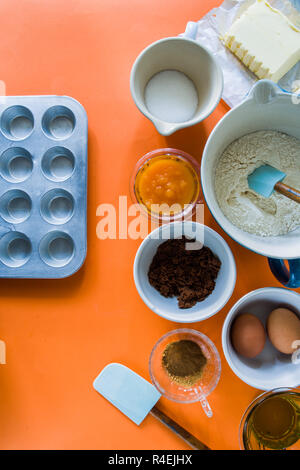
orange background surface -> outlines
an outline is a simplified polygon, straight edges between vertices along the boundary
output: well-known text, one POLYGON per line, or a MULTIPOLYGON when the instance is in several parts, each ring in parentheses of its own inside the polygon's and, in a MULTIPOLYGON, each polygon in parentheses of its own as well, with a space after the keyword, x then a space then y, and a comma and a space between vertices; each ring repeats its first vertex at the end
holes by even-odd
MULTIPOLYGON (((129 195, 129 179, 136 161, 147 152, 153 149, 169 146, 184 150, 200 160, 206 140, 215 125, 228 109, 222 101, 210 117, 200 124, 165 138, 158 134, 151 123, 137 110, 130 95, 129 82, 130 69, 138 53, 148 44, 163 37, 173 36, 183 32, 187 21, 199 19, 219 2, 212 0, 1 0, 0 80, 5 81, 8 95, 31 95, 48 94, 69 95, 80 101, 87 111, 89 123, 88 234, 88 254, 84 267, 73 277, 63 280, 0 280, 0 338, 7 344, 7 365, 0 365, 0 448, 8 449, 189 449, 185 444, 150 415, 139 428, 92 389, 92 381, 108 362, 122 362, 149 380, 148 359, 154 343, 166 332, 180 326, 158 317, 144 305, 135 288, 132 272, 134 257, 141 240, 99 240, 96 236, 97 206, 102 203, 117 204, 119 195, 129 195)), ((161 407, 173 418, 213 449, 238 449, 238 425, 243 412, 249 403, 259 392, 245 384, 232 373, 222 353, 221 332, 223 321, 231 306, 243 295, 256 288, 279 285, 269 271, 266 259, 249 251, 230 240, 205 208, 205 223, 220 233, 230 244, 237 263, 237 283, 233 296, 224 309, 214 317, 190 326, 208 335, 217 346, 222 358, 222 372, 219 384, 209 398, 214 414, 211 420, 204 416, 200 404, 182 405, 161 399, 161 407)))

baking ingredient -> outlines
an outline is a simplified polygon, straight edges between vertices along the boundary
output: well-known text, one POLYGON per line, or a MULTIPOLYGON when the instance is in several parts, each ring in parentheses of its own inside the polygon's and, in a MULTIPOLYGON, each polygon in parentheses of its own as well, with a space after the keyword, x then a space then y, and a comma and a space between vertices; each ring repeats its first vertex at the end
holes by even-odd
POLYGON ((233 23, 230 29, 225 35, 223 39, 226 46, 253 72, 260 78, 267 78, 276 82, 286 74, 300 59, 300 30, 295 27, 281 12, 271 7, 269 3, 264 0, 257 0, 233 23))
POLYGON ((300 346, 300 320, 296 314, 290 310, 286 308, 277 308, 271 312, 268 318, 267 323, 267 330, 269 338, 274 347, 281 352, 287 354, 291 354, 300 346), (299 343, 296 344, 297 340, 299 343))
POLYGON ((192 80, 183 73, 176 70, 164 70, 156 74, 150 79, 145 88, 145 101, 148 111, 154 116, 163 121, 173 123, 189 121, 194 115, 198 106, 198 94, 195 86, 192 80))
POLYGON ((214 289, 217 276, 221 266, 221 262, 213 253, 209 248, 204 246, 198 249, 192 249, 192 242, 197 248, 197 241, 183 237, 179 239, 171 239, 160 244, 149 268, 148 277, 150 284, 156 289, 165 297, 172 297, 176 296, 178 299, 178 306, 183 309, 190 308, 210 295, 214 289), (189 249, 185 249, 188 242, 189 249))
POLYGON ((265 344, 266 339, 266 335, 264 327, 262 323, 259 318, 251 314, 245 313, 236 317, 231 328, 231 341, 234 348, 237 353, 245 357, 249 358, 253 358, 262 352, 265 344))
POLYGON ((163 214, 167 213, 171 215, 182 211, 185 205, 190 204, 196 201, 199 193, 199 178, 195 170, 189 162, 179 157, 171 155, 160 155, 147 161, 138 172, 135 183, 135 191, 138 202, 144 204, 148 211, 163 214), (162 207, 155 207, 156 205, 162 207))
POLYGON ((205 366, 207 362, 207 360, 200 347, 195 341, 184 339, 183 340, 175 341, 167 345, 163 353, 162 360, 162 364, 168 374, 172 380, 182 385, 186 385, 193 386, 201 377, 205 366))
POLYGON ((300 190, 300 140, 281 132, 269 130, 270 131, 260 131, 248 134, 231 143, 222 154, 218 162, 215 174, 215 190, 218 203, 225 216, 235 225, 244 231, 261 236, 275 236, 285 234, 297 228, 300 224, 300 204, 297 203, 274 191, 270 198, 264 198, 249 188, 247 178, 254 170, 264 164, 268 164, 286 173, 285 183, 300 190))
POLYGON ((300 398, 299 394, 292 392, 281 392, 266 398, 254 408, 248 422, 248 435, 253 443, 253 438, 250 437, 252 433, 259 445, 259 449, 283 449, 291 446, 300 439, 300 398))

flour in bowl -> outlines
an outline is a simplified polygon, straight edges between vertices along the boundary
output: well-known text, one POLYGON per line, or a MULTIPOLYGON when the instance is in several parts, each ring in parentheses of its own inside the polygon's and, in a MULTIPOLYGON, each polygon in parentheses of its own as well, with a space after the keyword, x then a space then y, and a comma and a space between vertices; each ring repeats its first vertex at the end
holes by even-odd
POLYGON ((254 170, 264 164, 268 164, 286 173, 284 183, 300 190, 300 140, 284 133, 269 130, 251 133, 236 140, 228 146, 218 161, 215 176, 215 192, 220 207, 224 214, 234 225, 247 232, 262 236, 274 236, 286 234, 300 226, 300 205, 275 191, 269 198, 264 198, 249 188, 247 178, 254 170))

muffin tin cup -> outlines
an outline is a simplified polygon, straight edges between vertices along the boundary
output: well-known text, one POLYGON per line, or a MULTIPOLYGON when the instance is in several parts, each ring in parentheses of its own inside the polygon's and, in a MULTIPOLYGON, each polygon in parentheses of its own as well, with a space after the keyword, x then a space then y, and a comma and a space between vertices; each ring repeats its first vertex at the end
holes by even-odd
POLYGON ((0 214, 3 219, 8 222, 14 224, 22 223, 30 216, 32 207, 32 202, 28 194, 21 190, 13 189, 9 190, 2 195, 0 199, 0 214))
POLYGON ((75 160, 74 156, 70 150, 66 148, 59 146, 51 148, 44 154, 41 165, 42 165, 42 170, 46 178, 54 182, 60 182, 65 181, 72 176, 75 166, 75 160))
POLYGON ((7 267, 12 268, 17 268, 22 266, 27 263, 30 258, 32 250, 32 246, 30 241, 28 237, 24 234, 20 232, 10 231, 5 234, 0 240, 0 259, 3 264, 7 267))
POLYGON ((0 157, 0 173, 3 179, 11 183, 19 183, 24 181, 28 179, 32 173, 33 167, 33 161, 32 156, 26 149, 19 147, 11 147, 3 152, 0 157))
POLYGON ((14 105, 7 108, 2 114, 0 121, 0 125, 2 133, 10 140, 21 140, 26 138, 32 133, 34 126, 34 118, 32 112, 26 107, 22 105, 14 105))
POLYGON ((68 192, 62 189, 57 188, 49 191, 42 197, 41 202, 41 215, 48 223, 58 225, 65 224, 70 220, 73 215, 74 211, 74 200, 72 195, 68 192))
POLYGON ((42 127, 46 135, 51 138, 57 140, 65 139, 70 136, 73 132, 75 125, 76 120, 74 114, 68 107, 60 105, 56 105, 48 109, 44 115, 42 121, 42 127))
POLYGON ((43 262, 49 266, 56 267, 62 267, 66 266, 70 262, 74 255, 75 250, 74 246, 74 242, 72 238, 67 234, 63 232, 59 231, 52 231, 47 234, 41 241, 39 248, 40 255, 43 262))
POLYGON ((86 254, 87 154, 87 117, 84 109, 74 98, 55 96, 21 96, 19 97, 6 97, 0 105, 0 232, 0 277, 17 278, 64 278, 76 272, 83 264, 86 254))

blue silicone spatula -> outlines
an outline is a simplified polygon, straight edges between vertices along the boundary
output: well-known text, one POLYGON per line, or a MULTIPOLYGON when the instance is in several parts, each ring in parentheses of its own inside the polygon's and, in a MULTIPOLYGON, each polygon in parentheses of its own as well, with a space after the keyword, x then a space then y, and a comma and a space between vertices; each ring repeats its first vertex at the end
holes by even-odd
POLYGON ((267 198, 270 197, 274 190, 295 201, 300 203, 300 191, 285 184, 281 181, 286 177, 286 174, 275 168, 267 164, 266 164, 259 167, 253 171, 253 173, 248 176, 248 184, 250 189, 263 196, 267 198))
POLYGON ((96 391, 100 393, 105 398, 136 424, 140 425, 147 415, 150 413, 185 441, 189 445, 194 449, 201 450, 208 450, 210 449, 157 408, 156 405, 161 395, 154 386, 130 369, 123 365, 116 363, 111 363, 105 367, 94 381, 93 385, 96 391))

